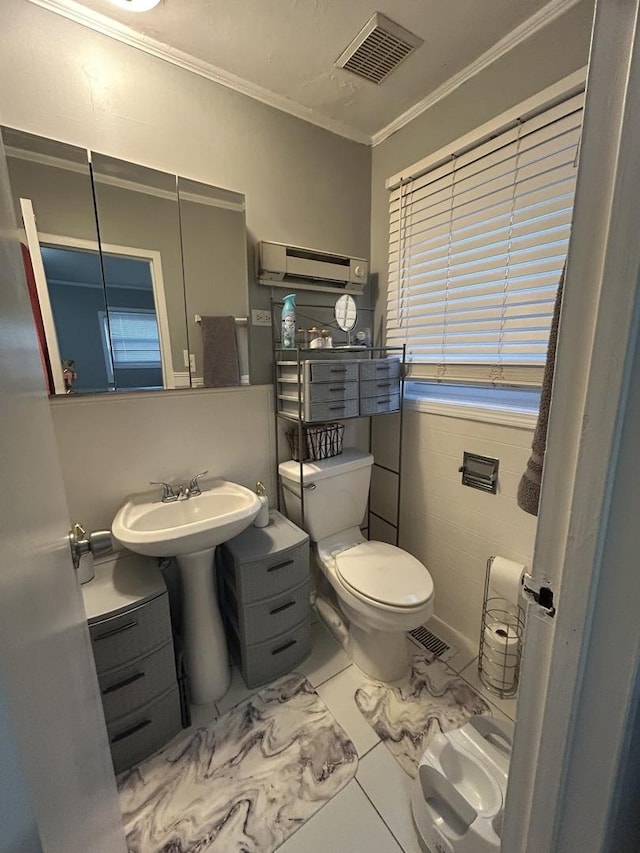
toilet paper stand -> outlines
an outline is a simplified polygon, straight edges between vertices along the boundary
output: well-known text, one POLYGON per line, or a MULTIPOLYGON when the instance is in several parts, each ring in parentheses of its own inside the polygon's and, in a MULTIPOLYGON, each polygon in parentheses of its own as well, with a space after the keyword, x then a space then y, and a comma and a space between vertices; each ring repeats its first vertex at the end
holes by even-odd
POLYGON ((491 572, 494 556, 487 559, 479 646, 478 665, 479 678, 488 689, 502 698, 512 697, 517 693, 524 628, 525 612, 518 603, 493 594, 491 588, 491 572))

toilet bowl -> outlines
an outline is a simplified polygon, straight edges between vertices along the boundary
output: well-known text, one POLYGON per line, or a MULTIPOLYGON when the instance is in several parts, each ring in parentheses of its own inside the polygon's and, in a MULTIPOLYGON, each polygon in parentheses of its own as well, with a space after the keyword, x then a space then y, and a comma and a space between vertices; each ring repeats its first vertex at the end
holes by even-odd
MULTIPOLYGON (((378 680, 388 682, 402 679, 410 670, 410 653, 406 633, 424 623, 433 613, 434 588, 430 573, 419 561, 403 550, 389 544, 365 539, 358 526, 364 516, 373 461, 371 454, 348 448, 340 456, 309 463, 284 462, 279 467, 287 515, 309 533, 317 566, 328 581, 337 599, 340 612, 346 623, 342 625, 332 618, 330 626, 356 665, 368 675, 378 680), (304 520, 301 511, 301 466, 304 495, 304 520)), ((322 616, 327 610, 325 604, 318 609, 322 616)))

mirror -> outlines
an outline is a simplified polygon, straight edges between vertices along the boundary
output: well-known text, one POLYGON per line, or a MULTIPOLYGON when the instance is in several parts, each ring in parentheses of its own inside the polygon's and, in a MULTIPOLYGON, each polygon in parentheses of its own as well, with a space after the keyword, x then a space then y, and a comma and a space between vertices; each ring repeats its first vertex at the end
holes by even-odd
POLYGON ((189 387, 189 373, 183 353, 189 349, 187 340, 177 184, 175 176, 98 154, 91 155, 97 218, 99 229, 108 317, 103 320, 103 338, 111 336, 110 375, 117 389, 189 387))
POLYGON ((336 300, 334 311, 335 319, 338 326, 341 330, 349 332, 355 327, 357 320, 357 307, 354 299, 351 295, 344 294, 336 300))
MULTIPOLYGON (((24 223, 23 252, 33 311, 41 346, 43 368, 51 394, 203 387, 203 360, 215 358, 210 348, 204 352, 202 330, 195 317, 234 317, 230 341, 237 350, 241 383, 249 383, 247 315, 249 311, 245 203, 243 195, 18 131, 2 128, 17 219, 24 223)), ((208 369, 208 385, 218 385, 215 370, 208 369)))
POLYGON ((25 224, 21 240, 26 276, 39 339, 45 379, 50 393, 77 391, 91 392, 105 387, 106 377, 104 354, 93 345, 99 338, 98 315, 106 313, 106 299, 102 282, 90 171, 86 150, 19 132, 2 129, 17 221, 25 224), (63 375, 62 361, 69 366, 63 375))
POLYGON ((203 371, 203 331, 200 319, 204 316, 234 317, 241 384, 249 384, 247 317, 249 313, 247 254, 245 220, 245 200, 243 195, 179 177, 177 182, 182 238, 182 258, 185 286, 185 299, 188 335, 192 366, 192 387, 200 387, 204 384, 203 371))

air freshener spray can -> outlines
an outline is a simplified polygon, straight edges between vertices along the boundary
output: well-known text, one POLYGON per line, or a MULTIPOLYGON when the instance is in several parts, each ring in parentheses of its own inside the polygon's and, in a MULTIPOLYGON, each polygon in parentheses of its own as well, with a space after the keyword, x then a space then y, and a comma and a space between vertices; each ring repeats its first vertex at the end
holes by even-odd
POLYGON ((282 313, 282 348, 295 348, 296 323, 295 312, 295 294, 289 294, 284 297, 282 313))

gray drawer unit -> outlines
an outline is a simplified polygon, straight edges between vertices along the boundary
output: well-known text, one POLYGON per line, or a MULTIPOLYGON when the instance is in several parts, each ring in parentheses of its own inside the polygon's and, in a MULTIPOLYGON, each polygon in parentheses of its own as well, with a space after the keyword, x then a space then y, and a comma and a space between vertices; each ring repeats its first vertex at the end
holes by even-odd
POLYGON ((309 551, 307 534, 278 512, 270 513, 270 524, 265 528, 250 527, 218 549, 217 556, 219 572, 221 609, 226 623, 229 643, 240 666, 247 685, 253 687, 271 680, 288 671, 310 652, 309 551))
POLYGON ((394 357, 389 358, 375 359, 360 362, 360 368, 359 375, 360 381, 385 378, 400 378, 401 374, 401 359, 394 357))
POLYGON ((155 697, 171 689, 176 682, 175 662, 173 644, 169 643, 159 650, 144 658, 98 677, 106 721, 109 723, 147 704, 155 697))
POLYGON ((360 396, 363 398, 377 396, 382 396, 400 393, 400 377, 387 377, 360 381, 360 396))
POLYGON ((243 607, 238 607, 237 597, 233 589, 228 584, 226 590, 227 599, 240 640, 248 645, 277 636, 289 630, 309 616, 310 587, 309 580, 305 579, 303 583, 293 589, 243 607), (236 614, 239 621, 235 621, 236 614))
POLYGON ((220 547, 217 552, 221 570, 236 593, 243 606, 265 599, 294 588, 309 578, 309 560, 308 535, 278 512, 273 511, 270 516, 270 525, 265 528, 249 527, 242 533, 220 547))
POLYGON ((303 622, 281 635, 247 647, 243 647, 234 631, 230 631, 229 642, 232 654, 238 661, 247 687, 253 688, 269 682, 290 671, 298 664, 307 657, 311 650, 311 621, 310 617, 303 622))
POLYGON ((360 404, 360 413, 362 416, 379 414, 397 411, 400 409, 400 393, 384 395, 373 397, 366 397, 361 399, 360 404))
POLYGON ((165 644, 171 639, 171 626, 167 593, 139 607, 134 607, 119 615, 92 622, 89 626, 97 672, 101 673, 120 666, 127 662, 145 655, 165 644))
POLYGON ((298 367, 297 362, 277 362, 278 396, 278 410, 289 417, 297 419, 301 408, 303 421, 310 423, 317 423, 340 419, 357 417, 359 413, 359 360, 327 360, 303 360, 298 367))
POLYGON ((181 730, 182 720, 167 590, 156 560, 125 552, 96 563, 94 579, 82 587, 83 595, 115 770, 120 772, 158 749, 181 730))
POLYGON ((119 773, 147 757, 165 745, 181 729, 181 718, 179 692, 177 685, 170 690, 146 705, 108 725, 107 728, 115 772, 119 773))

